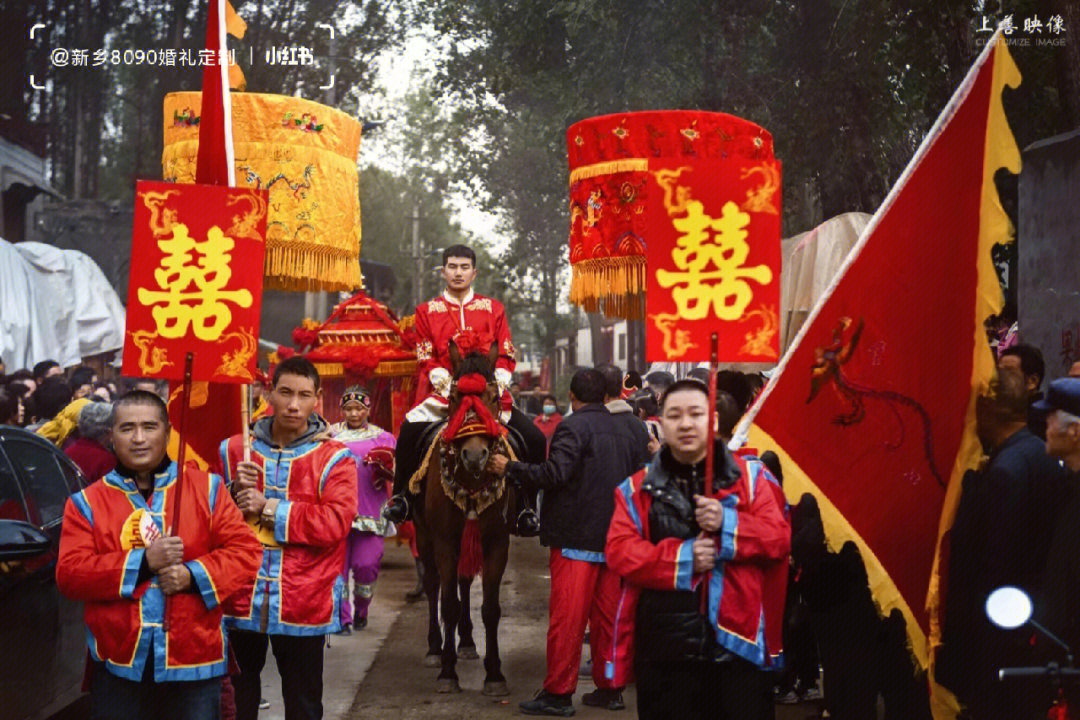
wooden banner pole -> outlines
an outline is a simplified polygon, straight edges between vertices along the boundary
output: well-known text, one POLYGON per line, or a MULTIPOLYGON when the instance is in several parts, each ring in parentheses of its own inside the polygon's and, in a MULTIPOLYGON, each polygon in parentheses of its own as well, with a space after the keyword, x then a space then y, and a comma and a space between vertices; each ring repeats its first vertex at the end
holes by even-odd
POLYGON ((715 454, 714 449, 716 433, 716 399, 717 391, 716 386, 718 367, 718 333, 713 332, 711 336, 711 350, 709 370, 708 393, 708 424, 707 447, 705 474, 705 494, 707 498, 713 495, 713 479, 715 463, 715 454))
MULTIPOLYGON (((178 433, 179 450, 178 448, 176 488, 173 495, 172 520, 165 535, 170 536, 179 531, 180 510, 184 484, 186 456, 186 417, 189 404, 192 385, 193 361, 193 352, 188 352, 185 357, 184 378, 181 395, 180 426, 178 433)), ((169 617, 171 602, 171 597, 166 597, 162 628, 164 633, 168 633, 170 629, 169 617)))
POLYGON ((250 385, 245 384, 241 386, 241 408, 243 448, 243 458, 244 462, 251 462, 251 437, 250 433, 251 411, 251 398, 250 385))

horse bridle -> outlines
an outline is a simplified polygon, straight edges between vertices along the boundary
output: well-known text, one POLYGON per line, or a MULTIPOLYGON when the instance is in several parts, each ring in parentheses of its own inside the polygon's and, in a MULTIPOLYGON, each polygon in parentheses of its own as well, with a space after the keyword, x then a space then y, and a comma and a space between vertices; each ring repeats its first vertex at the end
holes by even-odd
MULTIPOLYGON (((438 440, 439 446, 441 479, 444 491, 452 501, 467 514, 474 512, 478 515, 504 496, 506 487, 506 478, 496 476, 494 482, 486 483, 476 490, 469 490, 456 481, 455 477, 458 467, 457 453, 451 442, 446 442, 440 436, 438 440)), ((495 436, 492 452, 502 450, 509 456, 513 455, 505 435, 495 436)), ((472 473, 473 479, 478 481, 484 473, 484 467, 472 473)))

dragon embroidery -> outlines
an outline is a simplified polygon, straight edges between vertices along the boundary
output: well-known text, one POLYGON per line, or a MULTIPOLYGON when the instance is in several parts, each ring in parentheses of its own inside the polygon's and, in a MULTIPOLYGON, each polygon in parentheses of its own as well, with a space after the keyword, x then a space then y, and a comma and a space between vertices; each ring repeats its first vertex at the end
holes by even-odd
POLYGON ((865 323, 860 319, 849 336, 846 335, 854 323, 850 317, 841 317, 834 331, 831 345, 815 348, 815 360, 811 372, 811 388, 807 403, 812 402, 826 385, 832 385, 840 396, 849 406, 848 410, 836 416, 832 423, 845 427, 856 425, 864 419, 866 413, 864 403, 867 398, 877 399, 885 403, 897 420, 899 436, 891 443, 886 444, 889 449, 896 450, 903 444, 905 437, 905 426, 897 405, 904 405, 914 410, 922 420, 924 452, 930 470, 937 482, 943 489, 946 485, 934 461, 930 416, 920 403, 910 397, 891 391, 879 390, 862 385, 845 375, 841 367, 850 361, 855 352, 865 323))
POLYGON ((158 373, 166 367, 173 366, 173 362, 167 360, 167 353, 164 347, 150 347, 158 334, 143 330, 131 333, 133 343, 139 350, 138 366, 145 376, 150 376, 158 373))
POLYGON ((262 240, 255 229, 261 218, 265 216, 267 208, 266 203, 259 194, 246 194, 233 197, 227 202, 230 206, 246 203, 250 206, 248 211, 233 217, 233 223, 228 232, 229 236, 262 240))
POLYGON ((255 379, 247 366, 256 352, 256 341, 252 329, 241 329, 222 336, 221 343, 235 339, 240 339, 240 347, 233 352, 224 354, 220 365, 215 371, 215 375, 221 375, 242 378, 250 382, 255 379))
POLYGON ((301 182, 293 182, 283 173, 279 173, 264 184, 260 176, 249 166, 243 165, 238 168, 245 173, 245 180, 250 185, 254 185, 255 189, 265 188, 268 192, 278 181, 283 181, 292 191, 293 197, 299 199, 307 196, 305 190, 311 189, 311 177, 314 169, 312 165, 305 166, 301 182))
POLYGON ((760 187, 746 191, 746 199, 742 206, 743 210, 749 212, 760 212, 777 215, 779 211, 775 201, 780 184, 780 175, 778 169, 769 163, 746 169, 741 173, 741 179, 748 179, 756 175, 760 175, 763 183, 760 187))
POLYGON ((778 331, 779 321, 776 311, 772 307, 764 308, 764 307, 747 313, 745 319, 759 317, 763 325, 755 330, 745 333, 744 337, 746 341, 739 351, 743 354, 764 357, 776 358, 776 353, 772 346, 772 341, 778 331))
POLYGON ((146 192, 141 194, 142 202, 150 211, 149 227, 154 237, 161 237, 169 234, 177 219, 177 213, 175 209, 166 207, 165 204, 171 196, 179 194, 180 190, 169 190, 161 192, 146 192))
POLYGON ((685 329, 677 329, 672 326, 679 318, 678 314, 668 313, 652 315, 653 323, 663 336, 662 348, 666 356, 672 358, 682 357, 690 349, 698 345, 690 340, 690 332, 685 329))

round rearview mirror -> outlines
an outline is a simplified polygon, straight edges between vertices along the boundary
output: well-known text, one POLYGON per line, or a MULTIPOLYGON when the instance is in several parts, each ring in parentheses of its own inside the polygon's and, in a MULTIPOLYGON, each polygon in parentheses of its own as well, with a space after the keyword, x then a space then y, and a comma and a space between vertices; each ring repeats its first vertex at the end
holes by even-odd
POLYGON ((1033 609, 1032 602, 1028 594, 1019 588, 1010 586, 1003 586, 991 592, 986 601, 986 613, 990 620, 997 626, 1004 629, 1013 629, 1021 626, 1028 622, 1031 617, 1033 609))

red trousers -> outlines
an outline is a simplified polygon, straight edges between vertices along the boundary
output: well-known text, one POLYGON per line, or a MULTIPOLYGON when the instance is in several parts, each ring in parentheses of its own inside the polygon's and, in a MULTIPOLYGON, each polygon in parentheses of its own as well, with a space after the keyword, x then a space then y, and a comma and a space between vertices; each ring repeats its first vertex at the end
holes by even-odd
POLYGON ((552 547, 550 557, 550 581, 549 626, 547 641, 547 673, 543 689, 552 694, 571 694, 576 689, 585 629, 589 625, 594 681, 598 688, 623 688, 632 677, 632 644, 636 595, 623 585, 622 578, 602 563, 564 558, 562 549, 552 547))

